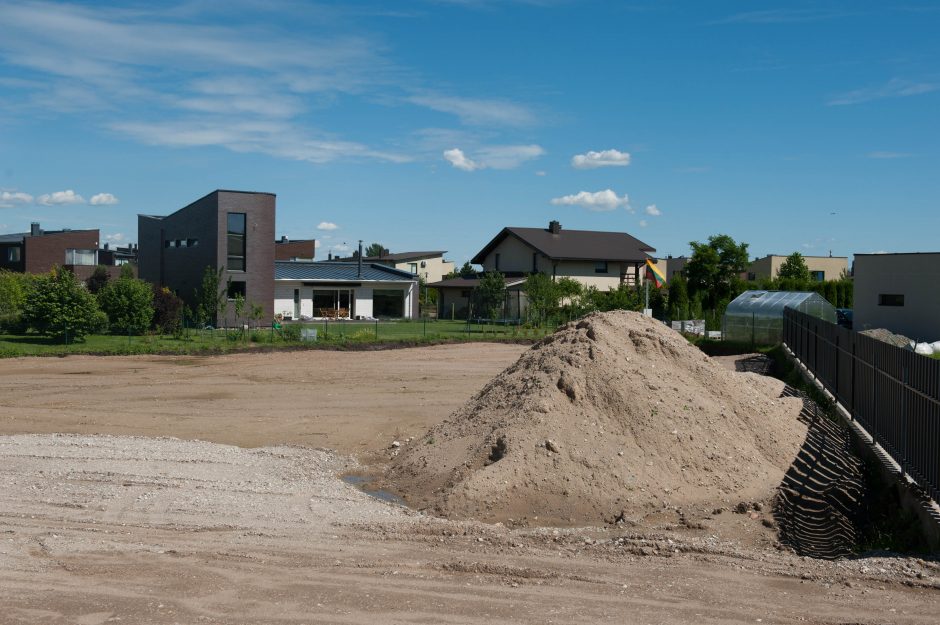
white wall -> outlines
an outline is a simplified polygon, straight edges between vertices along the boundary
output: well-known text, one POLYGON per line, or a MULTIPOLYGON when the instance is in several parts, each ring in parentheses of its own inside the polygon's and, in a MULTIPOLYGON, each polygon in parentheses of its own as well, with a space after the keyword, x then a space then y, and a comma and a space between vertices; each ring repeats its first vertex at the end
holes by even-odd
MULTIPOLYGON (((403 283, 399 282, 371 282, 366 286, 354 287, 354 314, 358 316, 369 317, 373 316, 373 289, 405 289, 404 318, 412 318, 415 314, 415 306, 418 296, 416 282, 403 283)), ((294 289, 300 289, 301 315, 313 317, 312 295, 315 288, 329 288, 327 287, 318 287, 302 286, 302 281, 277 281, 275 285, 275 292, 274 313, 293 317, 294 307, 294 289)))
POLYGON ((355 315, 362 317, 369 317, 373 316, 373 287, 369 286, 364 286, 355 288, 355 315))

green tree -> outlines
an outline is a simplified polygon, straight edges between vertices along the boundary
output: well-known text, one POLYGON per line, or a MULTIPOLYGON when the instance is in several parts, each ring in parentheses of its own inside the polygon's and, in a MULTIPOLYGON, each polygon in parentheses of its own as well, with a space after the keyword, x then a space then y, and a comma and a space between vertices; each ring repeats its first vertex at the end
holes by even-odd
POLYGON ((35 276, 32 280, 24 302, 23 319, 26 324, 37 332, 54 337, 79 340, 88 334, 99 330, 108 322, 106 317, 99 309, 95 297, 83 286, 79 283, 71 272, 63 268, 55 267, 50 273, 35 276))
POLYGON ((708 309, 715 309, 719 301, 732 299, 743 289, 743 282, 740 276, 748 267, 748 243, 736 243, 733 238, 724 234, 710 236, 707 243, 691 242, 692 254, 685 268, 685 273, 688 283, 688 290, 691 296, 700 295, 702 306, 708 309))
POLYGON ((110 279, 108 268, 102 265, 98 265, 86 282, 86 287, 92 294, 96 294, 103 289, 110 279))
POLYGON ((670 311, 670 318, 673 320, 685 320, 689 319, 689 299, 687 285, 685 278, 680 274, 675 274, 669 282, 668 299, 670 311))
POLYGON ((216 325, 221 310, 225 301, 226 294, 220 290, 221 281, 225 267, 220 267, 218 271, 214 271, 211 267, 207 266, 204 271, 201 287, 195 293, 196 304, 195 313, 197 321, 202 325, 216 325))
POLYGON ((382 244, 377 242, 373 242, 366 248, 364 252, 364 256, 369 257, 376 257, 384 255, 386 248, 382 244))
POLYGON ((32 276, 28 274, 24 274, 2 270, 0 274, 0 330, 18 332, 23 330, 22 323, 22 318, 24 307, 32 276))
POLYGON ((477 272, 469 262, 465 262, 462 267, 448 273, 445 277, 449 279, 456 278, 465 278, 469 279, 477 277, 477 272))
POLYGON ((540 324, 552 313, 557 309, 559 298, 557 284, 546 275, 541 273, 533 273, 527 277, 523 287, 528 303, 527 316, 540 324))
POLYGON ((119 274, 119 278, 128 279, 132 279, 136 278, 134 267, 135 266, 130 264, 126 263, 120 266, 119 274))
POLYGON ((794 252, 787 257, 778 270, 778 277, 782 280, 791 280, 797 284, 805 284, 810 282, 811 278, 810 272, 801 253, 794 252))
POLYGON ((153 286, 142 280, 123 277, 108 283, 97 295, 100 308, 107 316, 111 330, 115 333, 141 334, 149 328, 154 317, 153 294, 153 286))
POLYGON ((479 285, 477 291, 479 304, 489 319, 494 320, 502 317, 505 300, 506 291, 505 280, 502 274, 494 271, 485 273, 481 276, 479 285))

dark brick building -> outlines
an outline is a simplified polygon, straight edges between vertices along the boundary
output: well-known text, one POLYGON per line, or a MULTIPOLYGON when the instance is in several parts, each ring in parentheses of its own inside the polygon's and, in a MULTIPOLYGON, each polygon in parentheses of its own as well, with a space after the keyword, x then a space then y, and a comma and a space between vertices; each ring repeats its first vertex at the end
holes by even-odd
MULTIPOLYGON (((240 293, 248 303, 262 305, 266 318, 273 317, 274 291, 274 258, 275 194, 217 190, 167 216, 138 215, 139 277, 152 283, 168 287, 179 295, 191 308, 195 307, 197 293, 207 266, 215 272, 224 267, 221 283, 231 301, 240 293)), ((230 301, 227 323, 234 323, 234 311, 230 301)))
POLYGON ((30 232, 0 235, 0 269, 29 273, 44 273, 49 271, 55 266, 65 266, 80 274, 86 266, 89 276, 98 262, 99 229, 45 231, 35 221, 31 226, 30 232))
POLYGON ((308 240, 289 240, 287 236, 282 236, 281 239, 275 242, 275 257, 277 261, 311 261, 315 260, 315 255, 316 241, 312 239, 308 240))

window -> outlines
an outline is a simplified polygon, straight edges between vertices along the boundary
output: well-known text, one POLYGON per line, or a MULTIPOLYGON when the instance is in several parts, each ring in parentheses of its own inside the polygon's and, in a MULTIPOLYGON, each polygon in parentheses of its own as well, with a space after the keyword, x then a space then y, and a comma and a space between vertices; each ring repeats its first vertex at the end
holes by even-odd
POLYGON ((532 257, 532 270, 533 274, 538 272, 538 267, 537 252, 533 252, 532 257))
POLYGON ((165 240, 164 245, 165 248, 169 248, 173 246, 174 242, 174 241, 169 240, 165 240))
POLYGON ((194 247, 198 246, 199 242, 198 239, 190 238, 185 240, 188 247, 194 247))
POLYGON ((227 289, 227 298, 230 300, 234 300, 239 295, 244 299, 246 295, 246 283, 243 281, 229 281, 227 289))
POLYGON ((494 269, 498 271, 500 268, 500 253, 496 253, 495 256, 495 265, 494 269))
POLYGON ((96 250, 82 249, 73 249, 66 249, 65 260, 65 265, 82 266, 93 266, 97 264, 96 254, 96 250))
POLYGON ((756 273, 752 272, 749 272, 747 275, 747 280, 750 281, 755 281, 756 279, 756 273))
POLYGON ((595 267, 594 269, 595 273, 608 273, 608 265, 607 261, 599 261, 595 263, 595 267))
POLYGON ((418 272, 418 263, 409 263, 409 269, 412 274, 417 274, 418 272))
POLYGON ((231 271, 246 271, 246 213, 227 213, 227 268, 231 271))
POLYGON ((904 294, 879 294, 879 306, 887 306, 904 307, 904 294))
POLYGON ((21 259, 21 251, 20 247, 9 247, 7 249, 6 260, 9 262, 19 262, 21 259))
POLYGON ((817 282, 821 282, 825 281, 825 271, 811 271, 810 273, 813 280, 817 282))

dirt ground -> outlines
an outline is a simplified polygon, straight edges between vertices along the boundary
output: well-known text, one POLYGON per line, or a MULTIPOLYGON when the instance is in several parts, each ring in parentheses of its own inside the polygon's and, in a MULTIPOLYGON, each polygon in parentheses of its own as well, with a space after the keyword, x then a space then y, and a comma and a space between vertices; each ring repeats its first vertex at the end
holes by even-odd
POLYGON ((21 359, 0 361, 0 620, 0 623, 709 623, 940 623, 940 568, 934 562, 888 555, 830 562, 800 558, 780 549, 760 515, 720 511, 692 528, 667 509, 655 526, 560 529, 511 527, 431 518, 369 497, 336 477, 357 469, 355 458, 371 463, 386 456, 391 440, 420 435, 459 406, 525 349, 518 346, 471 344, 368 353, 312 352, 192 358, 103 358, 21 359))

